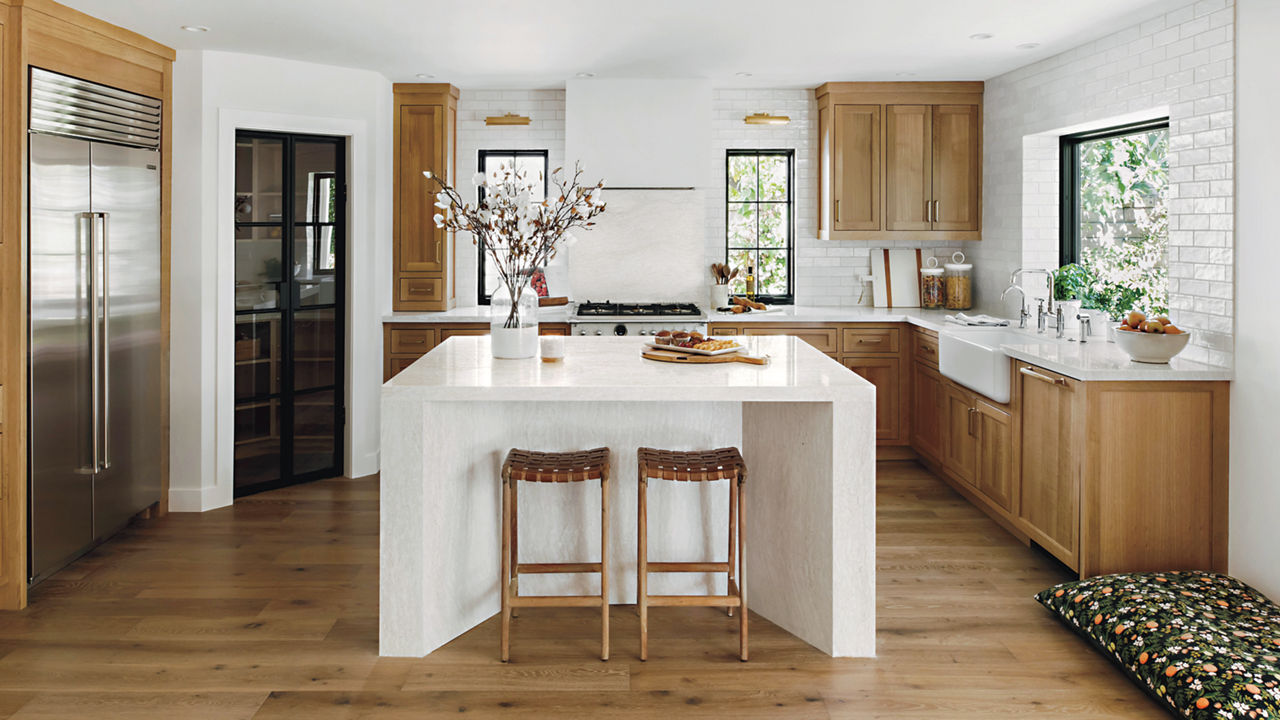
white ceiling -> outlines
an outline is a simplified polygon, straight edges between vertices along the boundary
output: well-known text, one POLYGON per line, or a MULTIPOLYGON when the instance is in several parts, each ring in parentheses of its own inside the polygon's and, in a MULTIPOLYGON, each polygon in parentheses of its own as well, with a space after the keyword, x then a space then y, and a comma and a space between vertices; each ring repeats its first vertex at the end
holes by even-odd
POLYGON ((1186 0, 591 0, 79 0, 61 2, 179 49, 209 49, 269 55, 377 71, 394 81, 421 82, 420 72, 465 88, 563 87, 564 80, 582 71, 601 77, 705 77, 718 86, 813 86, 827 80, 987 79, 1183 5, 1186 0), (183 31, 181 25, 208 26, 206 34, 183 31), (1035 50, 1015 49, 1016 44, 1040 42, 1035 50), (974 33, 991 33, 990 40, 969 40, 974 33))

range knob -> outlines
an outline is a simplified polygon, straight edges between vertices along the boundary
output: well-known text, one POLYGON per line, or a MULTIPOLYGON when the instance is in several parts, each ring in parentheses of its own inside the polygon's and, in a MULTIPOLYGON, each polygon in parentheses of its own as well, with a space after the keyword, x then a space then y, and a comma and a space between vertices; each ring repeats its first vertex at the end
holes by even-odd
POLYGON ((627 335, 628 331, 627 327, 623 324, 617 324, 613 330, 613 334, 617 336, 623 336, 627 335))
POLYGON ((581 335, 585 336, 587 333, 585 329, 583 329, 579 331, 579 335, 581 335))
POLYGON ((602 335, 602 331, 598 330, 596 332, 595 330, 595 335, 598 336, 602 335))

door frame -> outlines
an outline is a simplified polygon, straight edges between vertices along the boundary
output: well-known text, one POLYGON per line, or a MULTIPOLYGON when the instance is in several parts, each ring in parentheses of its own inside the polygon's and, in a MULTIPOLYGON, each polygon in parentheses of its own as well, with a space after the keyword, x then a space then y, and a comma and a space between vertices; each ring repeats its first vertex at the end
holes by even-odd
POLYGON ((346 137, 347 189, 345 247, 346 286, 344 291, 346 309, 343 356, 345 421, 343 431, 343 473, 350 478, 376 473, 377 453, 367 451, 371 443, 376 449, 377 389, 358 387, 358 378, 372 377, 375 383, 381 379, 380 329, 375 322, 353 322, 357 318, 372 318, 377 316, 378 250, 362 253, 352 251, 360 239, 372 246, 376 238, 352 232, 376 220, 363 211, 364 193, 373 191, 375 141, 367 122, 349 118, 327 118, 221 108, 218 113, 217 190, 212 214, 217 228, 215 297, 216 313, 212 343, 214 350, 214 485, 201 484, 198 507, 182 508, 203 511, 231 505, 234 500, 234 327, 235 317, 234 294, 234 220, 236 132, 240 130, 346 137), (352 431, 357 424, 375 427, 373 443, 352 431), (356 348, 378 348, 370 354, 356 348))

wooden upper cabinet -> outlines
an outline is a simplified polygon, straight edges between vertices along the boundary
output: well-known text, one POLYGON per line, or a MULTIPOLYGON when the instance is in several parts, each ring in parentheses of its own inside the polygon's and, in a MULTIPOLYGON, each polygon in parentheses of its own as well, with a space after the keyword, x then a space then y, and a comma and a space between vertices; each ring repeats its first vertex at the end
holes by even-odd
POLYGON ((885 136, 885 191, 886 197, 885 230, 932 230, 930 206, 932 199, 933 172, 932 168, 933 148, 932 129, 933 107, 928 105, 888 105, 886 109, 885 136))
POLYGON ((455 306, 452 236, 434 225, 436 184, 422 174, 427 170, 455 184, 456 119, 458 90, 446 84, 395 84, 393 88, 394 99, 393 278, 393 309, 399 311, 445 311, 455 306))
POLYGON ((881 194, 881 107, 877 105, 836 105, 833 114, 833 135, 832 154, 833 228, 837 230, 876 230, 880 228, 881 194))
POLYGON ((434 184, 422 173, 429 171, 446 176, 442 165, 441 140, 443 136, 444 107, 432 105, 404 105, 399 108, 400 141, 397 154, 398 168, 398 242, 399 246, 398 269, 409 272, 438 272, 443 270, 446 258, 443 249, 445 232, 435 227, 434 184))
POLYGON ((976 231, 980 228, 981 198, 981 125, 980 108, 975 105, 938 105, 933 107, 932 191, 934 204, 934 229, 948 231, 976 231))
POLYGON ((818 234, 822 239, 903 240, 981 240, 982 116, 983 82, 852 82, 828 83, 817 88, 819 151, 818 234))

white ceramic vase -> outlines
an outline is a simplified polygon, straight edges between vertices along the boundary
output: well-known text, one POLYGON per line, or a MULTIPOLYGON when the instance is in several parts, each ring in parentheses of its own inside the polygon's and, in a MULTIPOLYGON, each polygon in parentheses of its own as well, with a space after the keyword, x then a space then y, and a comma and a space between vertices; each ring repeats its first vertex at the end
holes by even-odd
POLYGON ((712 312, 721 307, 727 307, 729 304, 729 286, 726 284, 712 284, 710 287, 710 304, 712 312))

